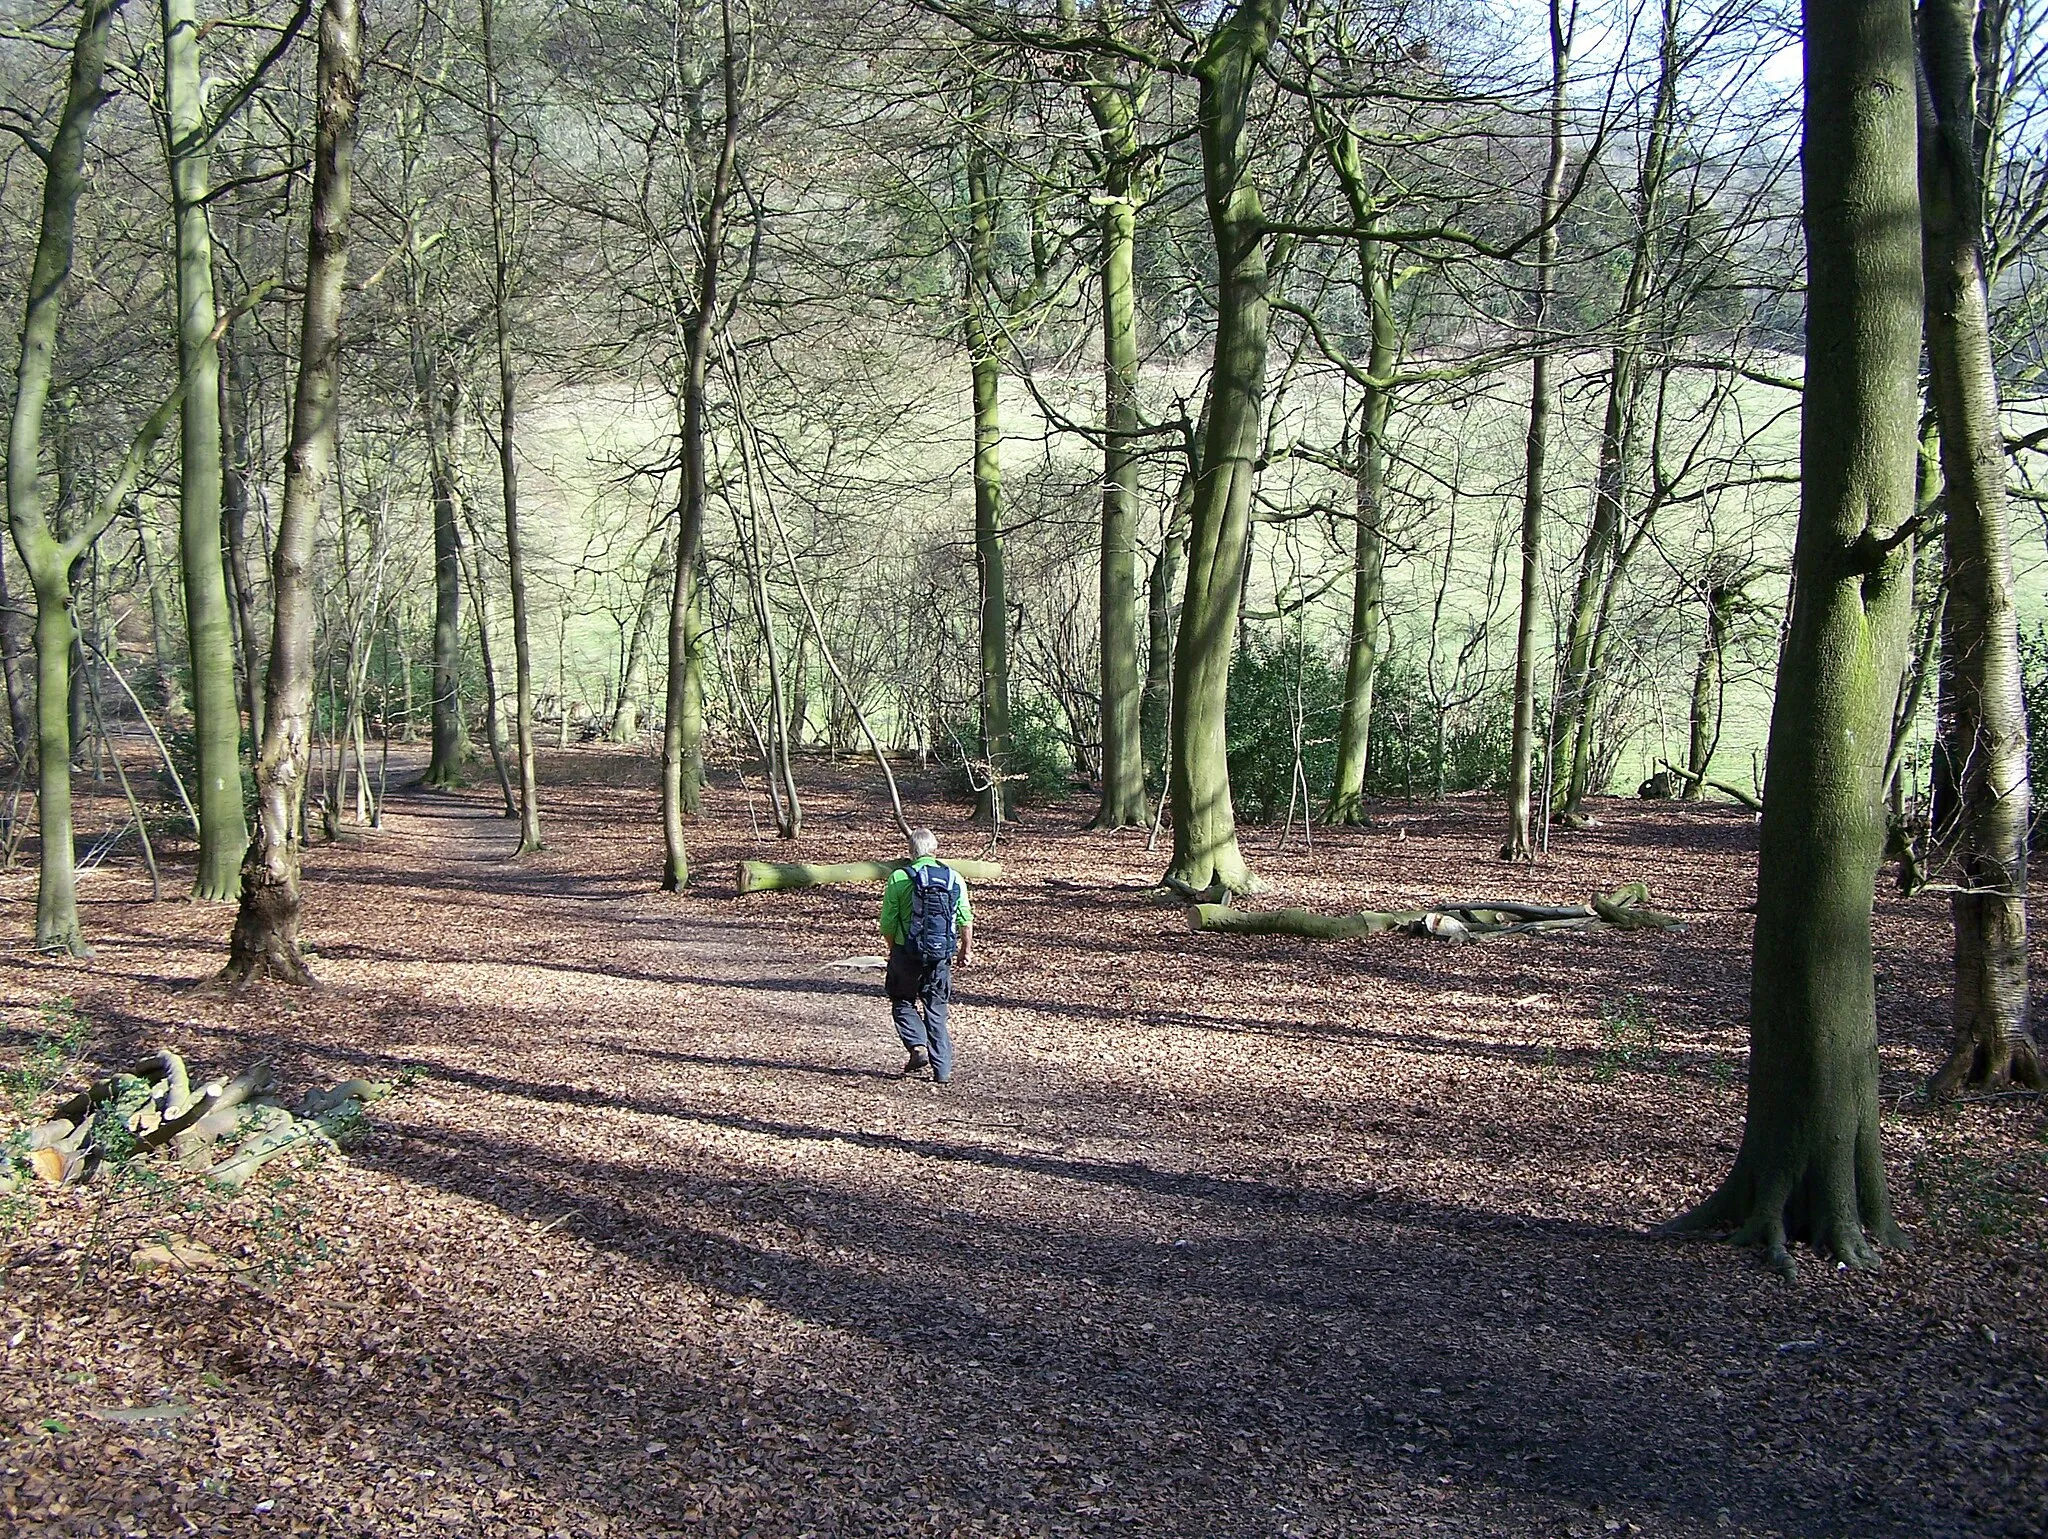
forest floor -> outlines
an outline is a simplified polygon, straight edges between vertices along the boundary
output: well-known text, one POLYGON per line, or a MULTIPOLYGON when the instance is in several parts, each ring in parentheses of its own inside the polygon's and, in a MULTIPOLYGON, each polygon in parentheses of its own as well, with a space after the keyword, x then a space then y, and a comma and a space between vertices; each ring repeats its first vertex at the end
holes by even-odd
MULTIPOLYGON (((734 896, 732 862, 769 849, 738 789, 714 788, 692 833, 699 886, 663 896, 650 761, 594 748, 544 759, 545 853, 521 860, 488 795, 393 791, 384 827, 310 852, 307 921, 323 989, 218 1000, 190 988, 219 967, 228 912, 147 899, 126 850, 84 880, 89 965, 0 951, 0 1061, 82 1017, 87 1061, 114 1066, 167 1042, 209 1073, 272 1056, 290 1087, 362 1075, 399 1082, 350 1158, 309 1163, 235 1200, 139 1183, 15 1199, 0 1217, 0 1529, 24 1535, 1013 1535, 2038 1535, 2048 1530, 2048 1145, 2038 1098, 1917 1110, 1912 1093, 1942 1048, 1946 930, 1940 900, 1881 899, 1879 1003, 1887 1160, 1914 1249, 1866 1275, 1806 1262, 1789 1284, 1734 1247, 1649 1237, 1725 1171, 1740 1133, 1754 825, 1739 809, 1612 802, 1531 873, 1500 867, 1494 805, 1382 806, 1371 829, 1248 841, 1273 903, 1386 908, 1481 893, 1572 900, 1640 878, 1684 932, 1507 938, 1464 948, 1394 934, 1340 944, 1196 935, 1141 887, 1161 869, 1142 834, 1088 835, 1082 804, 1035 813, 1003 839, 1004 879, 977 888, 975 965, 960 975, 955 1083, 905 1081, 874 973, 832 964, 877 951, 872 889, 734 896), (190 1266, 136 1272, 133 1252, 169 1237, 205 1246, 190 1266)), ((805 860, 889 853, 896 843, 871 773, 809 763, 805 860)), ((932 784, 908 789, 955 855, 982 841, 932 784)), ((33 875, 0 876, 0 935, 29 934, 33 875)), ((112 826, 115 805, 87 785, 81 827, 112 826)))

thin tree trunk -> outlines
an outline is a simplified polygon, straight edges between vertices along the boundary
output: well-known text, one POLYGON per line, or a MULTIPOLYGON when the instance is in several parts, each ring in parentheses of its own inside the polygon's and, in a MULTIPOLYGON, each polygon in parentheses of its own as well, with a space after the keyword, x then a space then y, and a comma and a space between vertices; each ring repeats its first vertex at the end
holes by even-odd
POLYGON ((1001 340, 990 323, 991 308, 998 302, 992 288, 995 206, 986 145, 971 131, 965 154, 968 198, 968 256, 964 332, 972 369, 974 541, 979 587, 980 754, 989 780, 980 790, 978 816, 997 824, 1010 815, 1015 801, 1009 775, 1012 755, 1007 581, 1002 521, 1000 378, 1002 373, 1001 340))
POLYGON ((264 738, 257 766, 258 828, 244 865, 240 909, 232 932, 224 979, 241 983, 263 975, 294 984, 312 981, 297 945, 302 817, 313 726, 315 596, 311 569, 323 496, 335 459, 347 245, 356 123, 363 73, 361 19, 356 0, 322 0, 315 99, 317 111, 312 160, 311 212, 298 372, 287 453, 284 495, 272 564, 273 631, 266 685, 264 738))
POLYGON ((201 835, 192 897, 201 902, 231 902, 239 895, 241 862, 249 841, 241 776, 241 710, 237 692, 232 620, 223 561, 223 445, 212 245, 208 217, 210 143, 200 63, 197 0, 162 0, 165 100, 175 229, 179 367, 186 386, 181 415, 180 539, 201 835))
POLYGON ((1219 304, 1203 446, 1191 514, 1186 583, 1174 659, 1169 782, 1175 841, 1168 876, 1188 888, 1251 891, 1257 884, 1239 848, 1229 782, 1225 717, 1231 657, 1238 623, 1256 469, 1270 315, 1264 210, 1252 174, 1251 94, 1286 7, 1281 0, 1245 0, 1215 28, 1196 69, 1205 198, 1218 260, 1219 304))
POLYGON ((516 448, 517 382, 511 343, 512 229, 504 163, 501 90, 496 67, 494 0, 482 0, 481 19, 486 95, 485 127, 493 250, 492 305, 500 391, 498 447, 506 541, 507 576, 512 610, 515 681, 515 741, 519 791, 520 855, 542 849, 537 789, 530 617, 519 519, 516 448))
POLYGON ((262 628, 259 618, 258 591, 249 522, 250 510, 251 448, 248 417, 253 388, 250 376, 252 368, 244 327, 232 320, 224 333, 225 357, 220 393, 223 430, 222 519, 240 654, 240 684, 252 755, 264 736, 262 689, 265 667, 261 646, 262 628))
POLYGON ((685 684, 683 695, 683 735, 684 753, 680 789, 684 810, 693 815, 700 811, 704 776, 704 751, 705 692, 703 642, 706 629, 701 595, 693 583, 687 622, 685 684))
POLYGON ((636 743, 640 734, 639 708, 646 693, 650 645, 659 599, 672 582, 672 543, 665 541, 650 570, 628 629, 618 697, 614 705, 609 733, 613 743, 636 743))
POLYGON ((1952 896, 1954 979, 1951 1053, 1929 1087, 1937 1098, 1952 1095, 1964 1085, 2044 1087, 2044 1067, 2029 1027, 2025 913, 2030 805, 2028 738, 2014 600, 2005 449, 1990 334, 1983 247, 1983 179, 1977 146, 1976 6, 1970 0, 1921 0, 1919 33, 1922 88, 1919 143, 1930 389, 1940 426, 1946 595, 1942 632, 1949 655, 1941 733, 1955 780, 1955 817, 1933 831, 1934 854, 1954 862, 1958 890, 1952 896))
POLYGON ((413 364, 415 384, 426 431, 428 468, 433 517, 435 605, 431 671, 431 748, 423 785, 451 790, 461 784, 464 738, 460 680, 462 611, 462 528, 459 479, 455 447, 462 418, 459 375, 451 368, 444 382, 417 314, 413 326, 413 364))
POLYGON ((1687 781, 1681 793, 1685 800, 1704 800, 1707 776, 1720 734, 1725 670, 1725 656, 1740 591, 1730 583, 1718 583, 1710 588, 1707 598, 1707 625, 1696 668, 1689 715, 1687 781))
POLYGON ((1167 776, 1172 657, 1177 635, 1179 595, 1192 508, 1201 431, 1188 446, 1188 462, 1162 530, 1161 541, 1148 574, 1147 595, 1148 654, 1141 713, 1141 726, 1150 783, 1158 789, 1164 803, 1167 776))
POLYGON ((1336 761, 1324 817, 1333 824, 1364 823, 1364 796, 1383 605, 1385 545, 1384 527, 1385 445, 1399 345, 1390 254, 1369 234, 1379 213, 1367 187, 1356 134, 1349 120, 1322 124, 1327 151, 1361 233, 1357 241, 1358 284, 1370 332, 1353 474, 1355 502, 1353 598, 1336 761))
POLYGON ((469 537, 457 554, 468 553, 467 576, 471 592, 471 606, 476 620, 480 662, 484 678, 484 711, 486 735, 503 800, 503 816, 516 821, 520 815, 517 797, 509 765, 502 720, 500 678, 491 636, 495 626, 495 614, 488 574, 483 561, 483 540, 467 505, 462 508, 469 537))
POLYGON ((1091 826, 1100 830, 1142 825, 1149 821, 1142 736, 1136 597, 1136 547, 1141 465, 1134 443, 1141 426, 1137 397, 1139 366, 1134 273, 1138 203, 1138 118, 1144 98, 1144 86, 1107 78, 1092 83, 1088 93, 1104 163, 1104 196, 1099 217, 1102 271, 1105 426, 1099 585, 1101 800, 1091 826))
POLYGON ((1659 49, 1659 73, 1632 214, 1635 227, 1629 265, 1615 322, 1591 523, 1581 558, 1567 628, 1566 657, 1550 734, 1551 753, 1569 752, 1560 820, 1572 826, 1583 821, 1582 804, 1587 795, 1594 736, 1594 694, 1599 673, 1596 616, 1604 615, 1605 595, 1613 592, 1606 570, 1623 520, 1633 445, 1645 317, 1659 251, 1659 214, 1681 63, 1676 0, 1663 0, 1659 49))
POLYGON ((1855 0, 1806 0, 1803 169, 1808 266, 1807 366, 1801 440, 1802 498, 1794 555, 1795 594, 1773 710, 1762 821, 1751 997, 1747 1118, 1735 1165, 1714 1194, 1671 1226, 1680 1231, 1734 1228, 1738 1241, 1762 1245, 1780 1271, 1792 1267, 1787 1244, 1803 1239, 1825 1256, 1858 1266, 1874 1264, 1873 1245, 1897 1242, 1880 1146, 1871 922, 1874 879, 1883 844, 1882 762, 1910 629, 1910 568, 1922 313, 1912 16, 1906 6, 1855 0))
POLYGON ((171 624, 168 599, 165 591, 166 579, 147 517, 139 500, 134 506, 139 561, 147 593, 153 669, 156 679, 160 705, 167 715, 181 715, 185 708, 177 661, 171 646, 171 624))
MULTIPOLYGON (((722 115, 718 154, 700 212, 699 266, 696 291, 687 318, 679 501, 668 621, 662 773, 662 809, 665 855, 662 890, 683 891, 690 877, 684 818, 690 804, 685 789, 691 761, 701 753, 701 745, 691 740, 690 681, 691 612, 708 495, 708 372, 720 325, 720 274, 741 129, 741 66, 734 38, 730 0, 720 0, 722 115)), ((796 797, 788 773, 785 732, 783 767, 792 807, 796 797)), ((783 709, 778 690, 774 709, 779 720, 783 709)), ((764 610, 763 635, 773 649, 764 610)), ((693 722, 701 728, 701 708, 693 722)))
POLYGON ((1508 838, 1500 853, 1504 859, 1526 861, 1535 857, 1533 778, 1535 734, 1535 684, 1539 623, 1542 540, 1546 509, 1546 461, 1554 394, 1550 340, 1546 335, 1558 249, 1557 219, 1566 159, 1565 112, 1571 38, 1575 25, 1576 0, 1548 0, 1552 84, 1549 103, 1549 157, 1539 205, 1540 226, 1531 323, 1537 346, 1531 368, 1531 391, 1520 546, 1521 564, 1515 676, 1513 689, 1508 838))

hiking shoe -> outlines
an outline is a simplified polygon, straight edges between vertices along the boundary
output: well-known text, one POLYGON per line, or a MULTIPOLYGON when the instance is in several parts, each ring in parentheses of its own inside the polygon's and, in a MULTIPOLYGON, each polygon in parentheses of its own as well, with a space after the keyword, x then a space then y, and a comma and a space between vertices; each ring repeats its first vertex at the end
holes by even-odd
POLYGON ((927 1050, 921 1047, 914 1047, 909 1050, 907 1062, 903 1072, 905 1076, 923 1071, 930 1067, 931 1061, 927 1050))
POLYGON ((950 1074, 943 1076, 934 1074, 933 1083, 942 1086, 949 1085, 951 1077, 950 1074))

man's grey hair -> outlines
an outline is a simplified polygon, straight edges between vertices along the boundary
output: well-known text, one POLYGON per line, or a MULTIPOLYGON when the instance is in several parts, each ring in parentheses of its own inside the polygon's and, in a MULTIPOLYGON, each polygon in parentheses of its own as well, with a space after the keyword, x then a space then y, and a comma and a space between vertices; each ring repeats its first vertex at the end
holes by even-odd
POLYGON ((918 827, 909 832, 909 845, 914 858, 921 858, 935 854, 939 846, 938 836, 928 827, 918 827))

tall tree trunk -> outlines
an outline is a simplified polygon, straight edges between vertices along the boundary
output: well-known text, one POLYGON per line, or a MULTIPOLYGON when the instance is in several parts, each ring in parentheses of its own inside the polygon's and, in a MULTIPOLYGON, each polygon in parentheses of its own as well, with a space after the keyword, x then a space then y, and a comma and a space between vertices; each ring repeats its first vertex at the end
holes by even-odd
POLYGON ((74 837, 70 811, 72 655, 75 636, 71 612, 73 567, 126 501, 149 448, 167 425, 177 392, 145 424, 120 473, 95 510, 70 512, 71 533, 58 536, 45 503, 41 462, 45 415, 53 378, 55 349, 73 257, 77 207, 83 189, 86 142, 99 104, 112 24, 120 0, 84 0, 59 121, 43 160, 45 175, 36 245, 27 289, 6 469, 9 526, 35 596, 36 721, 41 852, 34 941, 40 950, 88 956, 76 913, 74 837))
POLYGON ((1348 119, 1334 124, 1326 120, 1318 125, 1361 237, 1357 240, 1358 284, 1370 332, 1353 470, 1355 503, 1353 601, 1336 759, 1325 817, 1334 824, 1358 824, 1365 821, 1363 802, 1383 606, 1385 541, 1384 532, 1385 445, 1399 345, 1390 252, 1370 236, 1379 212, 1366 183, 1356 132, 1348 119))
POLYGON ((347 245, 357 111, 363 76, 361 18, 356 0, 321 0, 310 221, 298 368, 286 460, 285 486, 272 561, 273 629, 266 683, 264 737, 257 765, 258 813, 256 835, 244 864, 240 908, 230 938, 225 980, 241 983, 264 976, 295 984, 312 981, 296 943, 300 906, 300 836, 313 724, 315 598, 311 569, 323 496, 335 459, 347 245))
POLYGON ((993 820, 1008 816, 1015 800, 1009 773, 1012 753, 1007 583, 1002 520, 1000 379, 1002 341, 989 319, 997 299, 992 287, 995 207, 987 149, 977 133, 971 133, 965 154, 968 198, 968 256, 964 334, 971 361, 974 444, 972 471, 974 503, 974 543, 979 583, 980 752, 989 781, 979 792, 978 816, 993 820))
POLYGON ((1244 0, 1216 26, 1196 68, 1205 200, 1218 260, 1219 300, 1204 441, 1191 511, 1186 581, 1175 653, 1171 707, 1169 789, 1175 836, 1169 877, 1188 888, 1251 891, 1257 884, 1239 848, 1228 772, 1225 713, 1250 527, 1270 316, 1264 210, 1252 175, 1251 92, 1278 28, 1284 0, 1244 0))
POLYGON ((1551 343, 1546 335, 1558 250, 1557 219, 1566 159, 1565 113, 1571 39, 1577 0, 1548 0, 1552 84, 1549 103, 1549 156, 1539 204, 1540 228, 1530 324, 1537 344, 1531 368, 1531 388, 1520 543, 1521 563, 1515 675, 1513 689, 1508 838, 1500 853, 1505 860, 1531 860, 1535 856, 1534 801, 1535 686, 1538 639, 1543 526, 1546 512, 1546 461, 1555 387, 1551 379, 1551 343))
MULTIPOLYGON (((1335 768, 1325 816, 1330 823, 1355 825, 1366 822, 1364 798, 1383 607, 1385 543, 1383 519, 1384 445, 1389 391, 1370 386, 1361 411, 1359 451, 1355 472, 1355 530, 1352 608, 1335 768)), ((1371 367, 1376 378, 1383 377, 1377 360, 1371 367)))
POLYGON ((1595 732, 1594 694, 1599 673, 1596 616, 1605 615, 1605 596, 1613 591, 1607 569, 1622 523, 1634 443, 1645 316, 1658 256, 1658 222, 1681 64, 1677 0, 1663 0, 1659 44, 1659 72, 1633 206, 1634 239, 1615 322, 1591 523, 1581 557, 1567 629, 1566 656, 1549 740, 1554 756, 1569 746, 1560 820, 1574 826, 1583 821, 1582 805, 1588 789, 1595 732))
POLYGON ((480 14, 486 90, 485 126, 493 249, 492 303, 500 392, 498 447, 506 541, 507 576, 512 610, 515 681, 515 742, 519 791, 520 855, 542 849, 537 789, 533 681, 529 607, 518 507, 517 460, 515 447, 517 377, 512 352, 510 316, 513 239, 504 158, 500 84, 496 67, 495 0, 483 0, 480 14))
POLYGON ((249 527, 251 467, 251 444, 248 418, 253 391, 246 327, 232 321, 224 335, 225 367, 221 372, 220 406, 223 429, 222 518, 240 656, 241 706, 247 718, 252 757, 264 734, 262 689, 265 668, 261 645, 257 581, 249 527))
POLYGON ((1955 816, 1933 831, 1934 854, 1954 862, 1958 890, 1952 896, 1954 979, 1951 1053, 1930 1086, 1937 1096, 1953 1095, 1963 1084, 2044 1086, 2043 1063, 2029 1028, 2025 909, 2030 802, 2027 731, 2014 601, 2005 450, 1990 332, 1983 246, 1983 177, 1977 147, 1976 7, 1972 0, 1921 0, 1919 35, 1923 88, 1919 144, 1929 374, 1940 430, 1946 581, 1943 639, 1950 652, 1941 732, 1956 779, 1955 816))
POLYGON ((201 828, 193 897, 202 902, 233 902, 239 895, 241 862, 249 841, 241 777, 241 708, 237 696, 233 626, 223 560, 223 446, 212 244, 208 218, 210 142, 201 71, 197 0, 161 0, 167 136, 175 227, 179 367, 186 385, 181 416, 180 539, 197 777, 195 793, 201 828))
POLYGON ((1101 801, 1091 826, 1102 830, 1144 824, 1149 818, 1142 740, 1136 597, 1136 538, 1141 485, 1136 436, 1141 427, 1137 396, 1139 368, 1134 272, 1138 202, 1138 119, 1145 88, 1111 78, 1092 81, 1088 94, 1102 154, 1104 196, 1099 217, 1102 271, 1105 426, 1099 582, 1101 801))
MULTIPOLYGON (((687 316, 679 502, 668 621, 662 772, 662 808, 665 854, 662 890, 683 891, 690 877, 684 818, 692 803, 685 788, 701 745, 691 737, 693 726, 701 730, 701 707, 693 717, 690 706, 691 621, 707 500, 708 374, 720 328, 720 275, 741 127, 741 65, 734 38, 730 0, 720 0, 722 121, 717 159, 700 210, 699 267, 695 294, 687 316)), ((785 734, 783 768, 794 806, 793 781, 789 780, 785 734)))
POLYGON ((1807 362, 1801 445, 1802 498, 1794 555, 1795 596, 1773 710, 1763 811, 1752 975, 1747 1120, 1735 1164, 1714 1195, 1672 1225, 1680 1231, 1734 1227, 1738 1241, 1763 1245, 1779 1270, 1791 1268, 1787 1245, 1802 1238, 1825 1256, 1854 1265, 1874 1264, 1873 1245, 1897 1241, 1879 1139, 1871 918, 1874 879, 1883 844, 1882 761, 1910 628, 1910 568, 1922 300, 1916 150, 1914 37, 1909 7, 1900 0, 1806 0, 1803 169, 1808 278, 1807 362))
POLYGON ((416 322, 413 367, 427 438, 429 483, 432 503, 435 599, 431 673, 431 748, 423 783, 430 787, 451 789, 461 785, 465 740, 461 695, 462 531, 459 476, 455 449, 461 419, 460 378, 452 369, 444 382, 422 329, 416 322))

